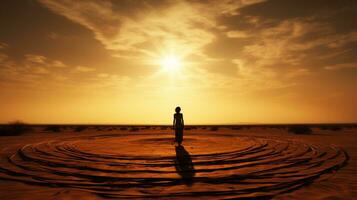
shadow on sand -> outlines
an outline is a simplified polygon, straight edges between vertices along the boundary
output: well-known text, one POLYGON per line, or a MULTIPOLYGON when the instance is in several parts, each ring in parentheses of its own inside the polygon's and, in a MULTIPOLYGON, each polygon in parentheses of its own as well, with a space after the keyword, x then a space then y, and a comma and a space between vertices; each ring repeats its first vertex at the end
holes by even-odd
POLYGON ((186 185, 191 186, 193 183, 193 178, 195 175, 195 171, 193 163, 190 155, 182 145, 180 145, 175 147, 176 155, 176 159, 174 160, 175 166, 177 173, 181 176, 182 180, 186 185))

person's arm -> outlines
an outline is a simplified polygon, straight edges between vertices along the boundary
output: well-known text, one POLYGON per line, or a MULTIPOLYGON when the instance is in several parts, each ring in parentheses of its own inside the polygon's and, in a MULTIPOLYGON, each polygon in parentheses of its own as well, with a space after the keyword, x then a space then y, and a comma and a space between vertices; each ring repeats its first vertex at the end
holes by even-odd
POLYGON ((183 113, 181 118, 182 122, 182 128, 184 126, 183 113))

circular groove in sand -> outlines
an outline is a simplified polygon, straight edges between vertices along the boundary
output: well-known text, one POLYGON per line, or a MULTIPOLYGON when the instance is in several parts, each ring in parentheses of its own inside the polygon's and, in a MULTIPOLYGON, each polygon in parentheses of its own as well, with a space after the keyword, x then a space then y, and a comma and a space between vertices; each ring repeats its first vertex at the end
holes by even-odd
POLYGON ((0 178, 34 184, 42 184, 47 186, 77 188, 107 197, 132 198, 153 197, 178 197, 211 196, 223 198, 246 198, 269 197, 298 188, 344 166, 348 159, 347 153, 336 147, 319 147, 291 141, 244 137, 240 137, 227 144, 222 136, 209 136, 208 140, 193 136, 189 137, 185 147, 175 147, 170 144, 171 138, 165 137, 139 136, 134 134, 130 136, 108 135, 45 142, 27 145, 8 157, 0 166, 0 178))

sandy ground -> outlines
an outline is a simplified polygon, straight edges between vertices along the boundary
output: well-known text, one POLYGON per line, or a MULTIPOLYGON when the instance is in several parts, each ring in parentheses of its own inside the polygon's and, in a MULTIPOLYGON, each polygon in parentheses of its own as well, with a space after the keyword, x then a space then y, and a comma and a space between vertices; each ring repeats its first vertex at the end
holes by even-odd
POLYGON ((58 132, 45 131, 43 127, 38 127, 33 131, 20 136, 4 136, 0 138, 1 161, 0 166, 0 199, 92 199, 115 198, 127 199, 132 198, 193 199, 229 199, 233 198, 272 199, 352 199, 357 196, 357 129, 345 129, 337 131, 314 129, 312 135, 297 135, 288 132, 284 129, 268 128, 255 128, 235 130, 228 128, 221 128, 217 131, 199 128, 185 131, 183 146, 174 145, 172 130, 164 130, 151 128, 135 131, 119 130, 119 128, 97 127, 90 127, 80 132, 76 132, 71 128, 67 127, 58 132))

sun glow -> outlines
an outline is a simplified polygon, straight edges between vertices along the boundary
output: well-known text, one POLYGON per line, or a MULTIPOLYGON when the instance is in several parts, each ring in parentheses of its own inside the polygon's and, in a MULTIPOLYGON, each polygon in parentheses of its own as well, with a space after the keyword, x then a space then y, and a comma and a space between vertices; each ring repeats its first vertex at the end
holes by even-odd
POLYGON ((176 57, 178 56, 173 55, 169 55, 164 57, 161 59, 161 66, 165 69, 169 71, 174 71, 178 70, 181 66, 182 64, 180 58, 176 57))

